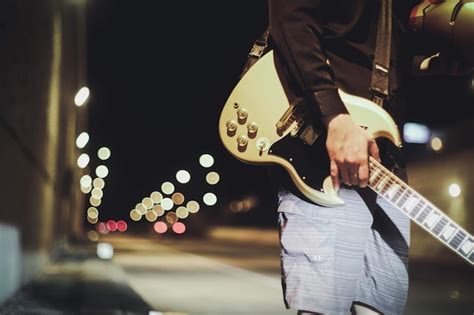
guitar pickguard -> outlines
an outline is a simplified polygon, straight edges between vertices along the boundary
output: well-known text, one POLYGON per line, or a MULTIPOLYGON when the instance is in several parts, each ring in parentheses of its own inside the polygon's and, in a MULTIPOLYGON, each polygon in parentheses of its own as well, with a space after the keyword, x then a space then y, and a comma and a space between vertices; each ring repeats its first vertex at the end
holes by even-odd
POLYGON ((278 156, 284 159, 293 165, 296 171, 306 184, 317 190, 322 190, 324 179, 329 175, 329 161, 325 145, 325 137, 321 136, 310 146, 303 141, 298 137, 294 137, 289 134, 272 144, 268 153, 268 154, 278 156))

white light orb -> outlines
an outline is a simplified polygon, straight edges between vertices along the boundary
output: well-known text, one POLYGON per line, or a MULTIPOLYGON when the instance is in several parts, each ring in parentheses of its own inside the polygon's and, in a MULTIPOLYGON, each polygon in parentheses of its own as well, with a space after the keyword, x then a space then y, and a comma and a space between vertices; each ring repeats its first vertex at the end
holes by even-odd
POLYGON ((82 169, 84 169, 89 164, 90 160, 89 154, 83 153, 78 157, 77 162, 77 166, 82 169))
POLYGON ((203 201, 206 205, 211 206, 215 205, 217 202, 217 196, 213 193, 209 193, 211 192, 207 193, 203 196, 203 201))
POLYGON ((111 154, 111 150, 109 148, 105 147, 101 147, 98 151, 98 155, 99 159, 104 160, 106 160, 110 158, 111 154))
POLYGON ((190 181, 191 177, 190 173, 188 171, 184 170, 179 170, 176 174, 176 178, 179 183, 184 184, 188 183, 190 181))
POLYGON ((90 175, 83 175, 80 180, 80 186, 83 187, 90 187, 92 184, 92 179, 90 175))
POLYGON ((96 173, 97 177, 101 178, 105 178, 108 174, 109 172, 108 168, 104 165, 99 165, 96 169, 96 173))
POLYGON ((86 146, 89 141, 90 138, 88 133, 87 132, 83 132, 77 137, 76 142, 76 147, 80 149, 82 149, 86 146))
POLYGON ((170 182, 164 182, 161 186, 161 191, 166 194, 169 195, 173 193, 175 189, 174 185, 170 182))
POLYGON ((449 186, 448 190, 451 197, 455 198, 460 196, 462 191, 460 186, 456 183, 454 183, 449 186))
POLYGON ((200 156, 199 161, 200 165, 203 167, 207 168, 211 167, 214 163, 214 158, 209 154, 204 154, 200 156))
POLYGON ((77 93, 74 99, 74 101, 75 105, 79 107, 85 104, 90 94, 90 92, 89 88, 85 87, 82 87, 77 93))
POLYGON ((167 211, 172 209, 174 204, 172 200, 173 199, 167 198, 163 198, 162 202, 161 200, 161 205, 163 209, 167 211))

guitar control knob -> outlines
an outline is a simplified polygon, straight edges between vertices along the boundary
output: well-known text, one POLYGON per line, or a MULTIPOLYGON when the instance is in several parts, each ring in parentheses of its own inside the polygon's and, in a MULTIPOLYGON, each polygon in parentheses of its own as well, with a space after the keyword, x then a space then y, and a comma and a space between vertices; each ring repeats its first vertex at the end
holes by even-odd
POLYGON ((248 111, 244 108, 239 108, 237 111, 237 115, 239 123, 244 124, 247 119, 248 115, 248 111))
POLYGON ((248 133, 250 137, 255 137, 258 130, 258 126, 256 122, 252 122, 247 125, 248 133))
POLYGON ((248 137, 244 135, 240 135, 237 139, 237 141, 239 149, 242 149, 246 147, 248 143, 248 137))
POLYGON ((235 132, 238 126, 237 122, 234 120, 228 120, 226 123, 226 127, 228 132, 231 133, 235 132))

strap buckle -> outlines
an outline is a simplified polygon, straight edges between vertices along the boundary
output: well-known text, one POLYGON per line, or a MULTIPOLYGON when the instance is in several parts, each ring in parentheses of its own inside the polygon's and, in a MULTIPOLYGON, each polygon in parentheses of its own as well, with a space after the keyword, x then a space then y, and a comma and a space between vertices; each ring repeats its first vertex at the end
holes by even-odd
POLYGON ((266 42, 263 42, 258 40, 256 41, 255 41, 249 53, 249 57, 253 57, 260 58, 263 54, 268 45, 266 42))

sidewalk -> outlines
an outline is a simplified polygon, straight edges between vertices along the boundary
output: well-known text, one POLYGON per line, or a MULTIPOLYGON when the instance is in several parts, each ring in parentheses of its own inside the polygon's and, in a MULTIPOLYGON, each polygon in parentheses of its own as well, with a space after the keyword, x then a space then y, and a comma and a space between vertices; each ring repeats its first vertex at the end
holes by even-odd
POLYGON ((134 315, 153 314, 150 307, 128 284, 123 270, 111 261, 98 259, 94 252, 95 244, 63 253, 60 258, 50 264, 36 280, 24 287, 5 303, 0 309, 0 315, 23 315, 38 314, 43 315, 85 314, 96 315, 121 314, 134 315))

